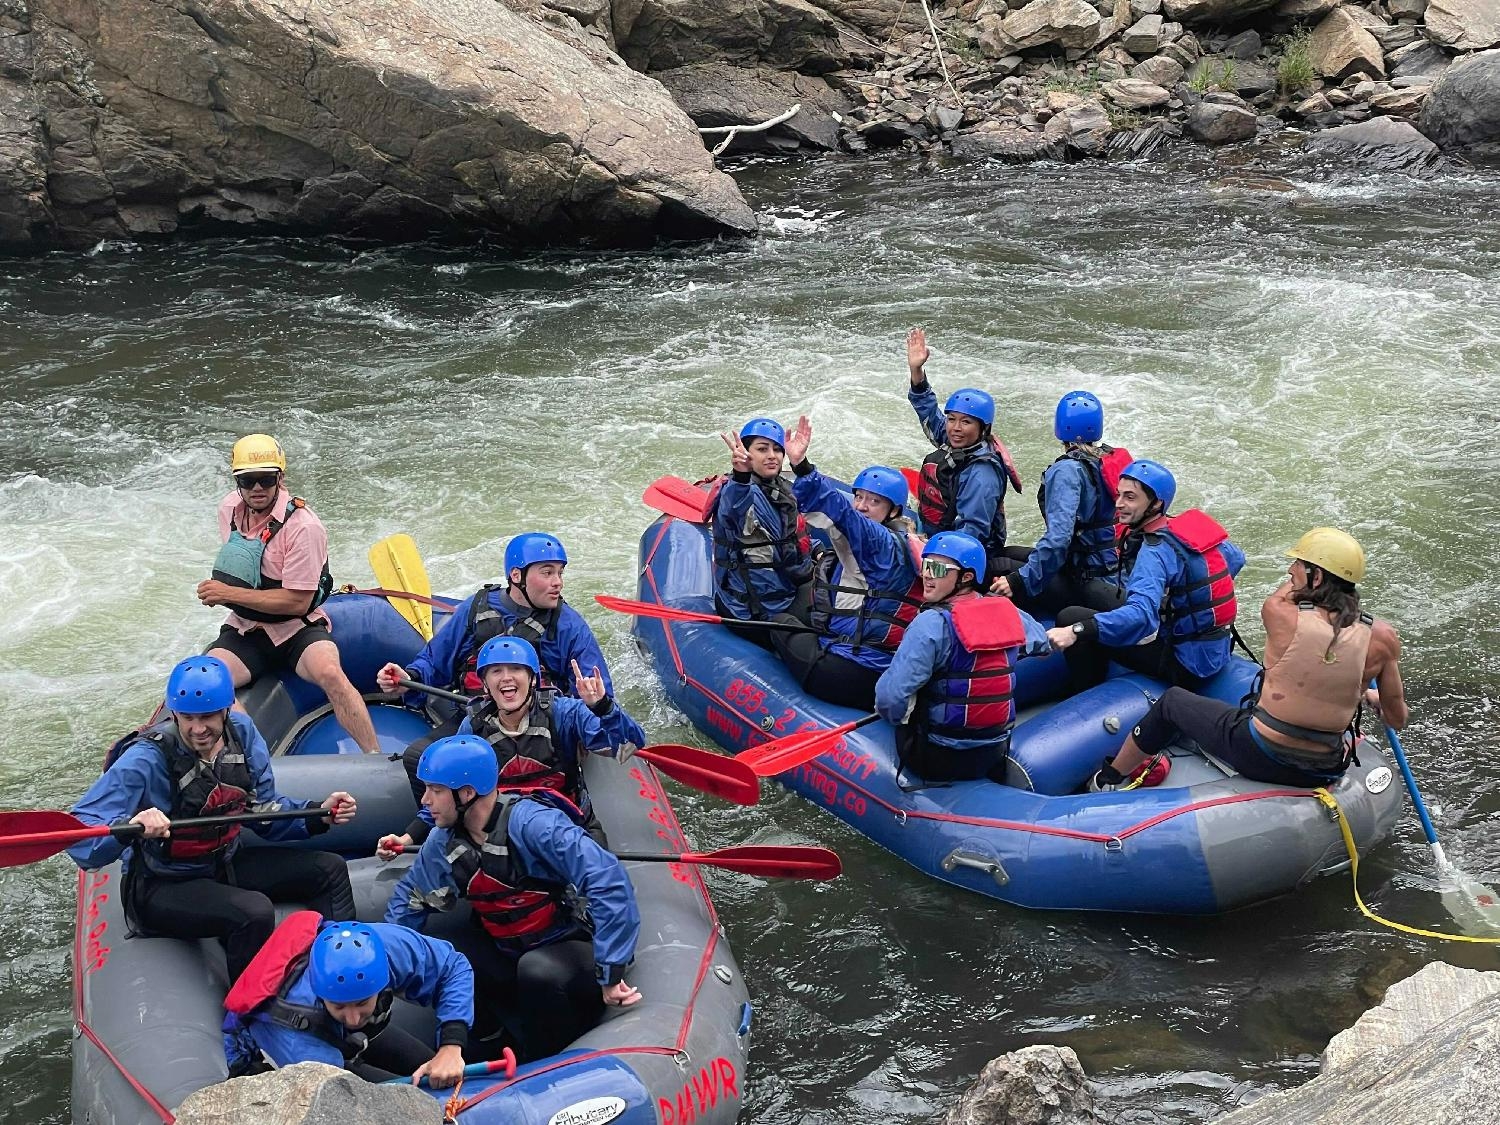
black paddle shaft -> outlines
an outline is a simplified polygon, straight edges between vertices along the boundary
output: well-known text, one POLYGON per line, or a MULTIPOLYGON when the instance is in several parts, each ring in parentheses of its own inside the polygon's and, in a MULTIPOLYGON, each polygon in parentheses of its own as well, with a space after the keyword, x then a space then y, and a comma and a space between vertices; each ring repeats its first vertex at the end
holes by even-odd
MULTIPOLYGON (((173 830, 190 829, 273 820, 313 819, 332 815, 332 810, 319 807, 306 809, 294 809, 265 812, 254 812, 211 817, 191 818, 170 821, 170 825, 173 830)), ((111 827, 111 834, 118 837, 138 834, 144 832, 144 826, 137 822, 111 827)))

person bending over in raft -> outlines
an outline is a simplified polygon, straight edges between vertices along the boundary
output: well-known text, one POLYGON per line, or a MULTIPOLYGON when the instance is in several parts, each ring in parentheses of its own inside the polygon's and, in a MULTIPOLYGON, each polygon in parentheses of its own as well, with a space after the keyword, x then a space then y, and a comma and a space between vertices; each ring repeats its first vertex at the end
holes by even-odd
POLYGON ((1055 411, 1054 432, 1064 451, 1044 472, 1037 496, 1047 529, 1034 548, 1008 548, 1000 575, 994 579, 991 592, 1011 597, 1017 605, 1033 612, 1051 614, 1068 605, 1084 605, 1103 610, 1119 605, 1121 588, 1110 580, 1118 561, 1115 527, 1116 493, 1120 472, 1133 461, 1128 451, 1103 444, 1104 411, 1098 398, 1087 391, 1072 391, 1060 400, 1055 411))
POLYGON ((414 1084, 425 1077, 432 1088, 449 1088, 462 1078, 469 1029, 473 1022, 473 972, 467 960, 449 943, 398 926, 348 921, 326 922, 313 911, 300 911, 282 922, 225 999, 224 1042, 230 1077, 239 1077, 304 1062, 318 1062, 345 1068, 367 1081, 380 1082, 409 1075, 414 1084), (390 1022, 393 999, 435 1009, 439 1024, 436 1050, 390 1022))
MULTIPOLYGON (((719 614, 740 622, 763 621, 787 612, 805 623, 810 605, 812 564, 808 539, 792 488, 781 474, 786 442, 784 427, 769 418, 754 418, 736 435, 724 432, 720 435, 730 450, 732 474, 719 490, 712 519, 715 601, 719 614)), ((762 647, 772 649, 770 630, 738 626, 734 630, 762 647)))
MULTIPOLYGON (((586 751, 625 760, 647 741, 644 731, 606 692, 601 672, 585 675, 574 665, 573 675, 582 697, 576 700, 542 687, 537 653, 527 641, 513 637, 495 637, 481 648, 476 666, 486 694, 471 703, 457 733, 478 735, 494 748, 501 783, 508 789, 548 788, 570 802, 601 841, 603 836, 584 785, 580 757, 586 751)), ((399 846, 426 841, 433 821, 425 806, 403 836, 386 836, 379 842, 378 855, 387 861, 399 854, 399 846)))
POLYGON ((1014 702, 1015 664, 1020 657, 1048 655, 1051 649, 1042 626, 1007 599, 980 596, 985 574, 985 552, 977 540, 962 533, 944 532, 932 537, 923 550, 922 586, 926 607, 907 630, 891 663, 876 684, 876 710, 895 727, 898 764, 931 781, 988 779, 1002 783, 1016 710, 1014 702))
POLYGON ((1409 715, 1399 668, 1400 640, 1394 628, 1363 613, 1356 585, 1367 573, 1363 549, 1349 534, 1332 528, 1313 528, 1291 548, 1288 576, 1261 608, 1266 635, 1265 672, 1257 694, 1239 708, 1174 687, 1165 692, 1129 736, 1118 755, 1093 776, 1090 789, 1114 789, 1182 734, 1247 778, 1279 785, 1312 788, 1335 782, 1354 759, 1357 731, 1355 724, 1361 699, 1367 700, 1394 730, 1405 727, 1409 715), (1377 689, 1365 691, 1372 678, 1377 689))
POLYGON ((953 529, 970 535, 984 544, 991 571, 1005 558, 1007 527, 1004 500, 1008 484, 1020 493, 1022 481, 1006 447, 994 436, 995 403, 987 392, 965 387, 951 394, 941 412, 924 370, 930 354, 923 329, 912 328, 906 338, 910 386, 908 397, 926 434, 936 449, 921 463, 918 508, 922 533, 930 535, 953 529))
MULTIPOLYGON (((1242 569, 1246 557, 1217 522, 1197 508, 1172 516, 1166 515, 1177 490, 1172 474, 1156 461, 1136 460, 1121 474, 1115 513, 1128 530, 1121 544, 1120 566, 1125 575, 1123 605, 1103 612, 1075 605, 1058 612, 1057 626, 1047 632, 1054 647, 1067 652, 1071 692, 1075 694, 1106 679, 1110 660, 1169 684, 1196 690, 1228 664, 1236 609, 1234 576, 1242 569)), ((1145 785, 1159 784, 1166 777, 1167 760, 1156 762, 1145 785)))
POLYGON ((556 1054, 598 1022, 606 1005, 627 1007, 641 1000, 640 992, 623 981, 633 957, 641 923, 632 885, 620 862, 591 839, 571 807, 543 791, 527 794, 497 792, 498 768, 493 748, 475 735, 457 735, 434 742, 424 753, 418 773, 426 785, 424 804, 437 824, 411 868, 392 891, 384 921, 420 930, 433 910, 451 910, 461 898, 469 900, 472 921, 453 940, 475 969, 475 1034, 493 1042, 508 1023, 518 1032, 518 1055, 525 1061, 556 1054), (577 899, 587 899, 587 914, 577 910, 577 899))
MULTIPOLYGON (((120 741, 111 751, 106 769, 72 811, 86 825, 140 824, 145 832, 132 843, 110 836, 89 839, 67 849, 80 868, 94 870, 122 857, 122 904, 131 927, 150 934, 191 939, 218 938, 225 942, 230 980, 237 978, 275 928, 275 902, 298 901, 331 918, 352 919, 355 908, 345 860, 334 853, 274 847, 238 848, 240 825, 172 832, 169 820, 315 807, 277 794, 266 742, 245 713, 233 711, 234 687, 229 667, 215 657, 198 656, 180 662, 168 677, 165 704, 170 717, 120 741)), ((268 841, 301 840, 328 830, 329 818, 258 821, 248 826, 268 841)), ((355 798, 339 790, 320 803, 336 825, 350 822, 357 812, 355 798)))
POLYGON ((235 488, 219 503, 218 520, 222 544, 210 578, 198 584, 196 594, 202 605, 227 607, 232 612, 207 653, 227 663, 238 689, 267 673, 288 669, 323 690, 338 721, 364 753, 375 754, 381 750, 365 701, 344 673, 326 614, 319 608, 332 590, 326 529, 310 508, 283 486, 286 462, 282 447, 270 436, 255 433, 235 442, 230 457, 235 488))
MULTIPOLYGON (((902 513, 909 491, 900 471, 876 465, 863 470, 853 481, 853 499, 827 481, 806 457, 812 427, 804 416, 787 439, 787 451, 795 476, 793 490, 799 505, 813 523, 821 516, 831 524, 832 550, 818 559, 813 575, 811 624, 824 631, 818 635, 777 630, 770 634, 777 652, 806 692, 829 702, 867 711, 874 706, 875 682, 887 667, 905 631, 922 606, 920 581, 908 541, 911 525, 902 513)), ((796 623, 792 615, 779 615, 779 620, 796 623)))
MULTIPOLYGON (((406 667, 388 662, 376 676, 381 690, 395 693, 402 678, 476 696, 484 690, 476 666, 477 656, 487 642, 502 635, 523 638, 538 654, 543 686, 580 696, 577 668, 590 669, 603 683, 606 699, 613 692, 609 672, 595 635, 579 613, 561 598, 568 554, 559 540, 548 533, 527 532, 510 539, 504 553, 507 588, 488 584, 455 607, 446 623, 406 667)), ((413 690, 404 696, 408 706, 425 710, 437 722, 433 730, 409 744, 402 757, 418 805, 424 791, 415 771, 424 749, 437 739, 456 733, 464 717, 463 709, 413 690)))

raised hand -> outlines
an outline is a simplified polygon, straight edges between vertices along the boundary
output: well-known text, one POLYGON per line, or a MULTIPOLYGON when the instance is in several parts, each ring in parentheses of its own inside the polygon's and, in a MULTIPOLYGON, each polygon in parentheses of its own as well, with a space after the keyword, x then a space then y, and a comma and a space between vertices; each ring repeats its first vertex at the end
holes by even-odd
POLYGON ((737 473, 747 473, 751 471, 749 455, 737 433, 721 432, 721 438, 729 449, 731 454, 731 463, 733 471, 737 473))
POLYGON ((608 694, 601 671, 598 667, 594 667, 592 675, 584 675, 575 659, 571 662, 575 687, 579 699, 591 708, 603 700, 608 694))
POLYGON ((812 429, 809 419, 805 416, 800 416, 796 426, 786 437, 785 452, 788 462, 794 466, 802 463, 806 460, 807 452, 812 434, 812 429))
POLYGON ((910 380, 914 386, 925 380, 924 367, 931 354, 926 342, 925 331, 919 327, 913 327, 906 335, 907 358, 910 380))

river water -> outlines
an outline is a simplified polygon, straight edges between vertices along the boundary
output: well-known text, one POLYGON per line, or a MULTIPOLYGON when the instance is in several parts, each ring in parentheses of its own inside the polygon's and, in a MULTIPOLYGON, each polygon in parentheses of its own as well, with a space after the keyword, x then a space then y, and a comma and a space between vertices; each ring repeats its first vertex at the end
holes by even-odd
MULTIPOLYGON (((213 512, 235 436, 269 429, 288 447, 291 482, 329 524, 336 579, 367 583, 366 546, 395 530, 414 535, 438 590, 462 595, 497 574, 503 540, 527 528, 556 530, 572 552, 568 593, 599 631, 625 702, 658 740, 690 739, 629 643, 628 620, 598 611, 592 593, 632 594, 642 488, 659 473, 707 474, 726 463, 716 431, 763 412, 814 421, 813 459, 844 477, 871 462, 916 463, 924 444, 904 399, 903 329, 926 325, 940 394, 970 382, 997 394, 1001 430, 1032 484, 1054 454, 1050 410, 1062 391, 1091 387, 1108 405, 1108 438, 1173 465, 1184 500, 1212 510, 1250 554, 1241 585, 1248 635, 1259 641, 1255 607, 1281 574, 1280 552, 1307 526, 1331 522, 1355 531, 1371 555, 1366 603, 1401 629, 1413 719, 1406 742, 1450 856, 1471 873, 1498 879, 1500 650, 1489 575, 1500 518, 1496 374, 1500 367, 1500 240, 1493 180, 1298 180, 1295 193, 1244 190, 1180 166, 926 169, 904 163, 749 165, 739 178, 767 227, 759 242, 633 254, 498 256, 470 246, 363 247, 299 241, 124 247, 0 264, 0 807, 66 808, 91 780, 105 744, 148 714, 171 664, 209 638, 219 617, 191 597, 215 550, 213 512)), ((747 1122, 928 1121, 994 1055, 1032 1042, 1072 1045, 1122 1122, 1194 1122, 1315 1073, 1318 1051, 1397 980, 1431 959, 1495 969, 1491 948, 1430 943, 1363 922, 1343 878, 1227 919, 1184 920, 1026 913, 929 883, 810 805, 768 785, 763 805, 746 812, 683 792, 678 806, 694 843, 822 842, 840 849, 847 875, 829 886, 714 876, 715 895, 758 1006, 747 1122)), ((0 1120, 66 1122, 73 869, 61 858, 0 872, 0 1120)), ((1362 889, 1376 910, 1419 925, 1443 924, 1424 843, 1412 817, 1362 870, 1362 889)), ((1013 506, 1013 536, 1034 537, 1041 525, 1029 498, 1013 506)))

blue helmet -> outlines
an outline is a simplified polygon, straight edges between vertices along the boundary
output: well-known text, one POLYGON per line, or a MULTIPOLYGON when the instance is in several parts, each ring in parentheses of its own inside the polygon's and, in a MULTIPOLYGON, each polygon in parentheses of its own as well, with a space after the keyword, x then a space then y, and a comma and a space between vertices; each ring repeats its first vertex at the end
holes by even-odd
POLYGON ((549 562, 554 562, 566 565, 568 560, 564 547, 556 537, 547 533, 529 532, 514 536, 507 545, 504 556, 504 564, 507 581, 512 570, 520 569, 524 572, 529 566, 549 562))
POLYGON ((337 922, 323 928, 316 937, 310 950, 308 965, 311 986, 317 998, 335 1003, 357 1003, 380 993, 390 982, 389 962, 382 941, 369 925, 357 922, 337 922))
POLYGON ((752 439, 758 437, 768 439, 784 451, 785 443, 785 430, 781 424, 769 418, 758 417, 750 420, 742 428, 739 434, 741 442, 747 444, 752 439))
POLYGON ((488 667, 505 664, 518 665, 530 669, 534 680, 540 678, 540 664, 535 648, 525 639, 508 636, 500 636, 491 639, 482 646, 478 654, 475 671, 482 676, 488 667))
POLYGON ((956 412, 965 414, 978 419, 985 427, 993 426, 995 415, 995 406, 993 397, 986 392, 972 388, 963 388, 954 392, 947 401, 944 407, 944 412, 956 412))
POLYGON ((495 752, 488 742, 475 734, 449 736, 436 740, 423 751, 417 770, 417 778, 425 783, 446 787, 455 791, 466 785, 473 787, 479 797, 494 791, 497 787, 499 767, 495 752))
POLYGON ((1139 459, 1131 462, 1121 474, 1121 478, 1128 478, 1136 481, 1146 487, 1161 505, 1163 513, 1170 506, 1175 496, 1176 485, 1175 479, 1169 470, 1155 460, 1139 459))
POLYGON ((962 568, 974 571, 976 585, 983 583, 986 575, 987 558, 983 545, 973 536, 961 532, 945 531, 934 535, 923 548, 922 557, 939 556, 952 559, 962 568))
POLYGON ((909 492, 905 477, 897 470, 882 466, 871 466, 862 471, 853 481, 853 489, 866 491, 887 499, 899 510, 906 504, 909 492))
POLYGON ((1056 438, 1063 442, 1098 442, 1103 436, 1104 411, 1100 400, 1092 393, 1085 391, 1073 391, 1062 397, 1057 406, 1055 414, 1054 431, 1056 438))
POLYGON ((231 673, 226 663, 217 657, 204 655, 187 658, 176 665, 168 677, 164 703, 168 710, 190 715, 205 714, 229 710, 235 702, 235 690, 231 673))

